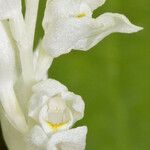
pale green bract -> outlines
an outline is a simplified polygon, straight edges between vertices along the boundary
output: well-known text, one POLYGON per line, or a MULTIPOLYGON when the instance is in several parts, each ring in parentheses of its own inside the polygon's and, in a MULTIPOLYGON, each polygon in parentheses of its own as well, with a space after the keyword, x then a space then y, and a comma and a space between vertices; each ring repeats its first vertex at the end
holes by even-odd
POLYGON ((132 33, 141 30, 142 28, 134 25, 123 15, 112 13, 106 13, 96 18, 92 18, 93 11, 105 3, 105 0, 47 0, 43 22, 43 28, 45 33, 43 38, 38 45, 36 50, 33 51, 33 45, 34 37, 39 1, 40 0, 25 0, 26 12, 24 17, 22 11, 21 0, 0 0, 0 87, 1 117, 1 123, 5 141, 9 150, 85 150, 86 142, 87 127, 84 126, 76 128, 72 128, 76 122, 83 118, 85 105, 84 102, 80 96, 68 91, 67 87, 63 85, 59 82, 53 79, 48 79, 48 70, 50 67, 54 58, 69 52, 73 49, 86 51, 94 46, 108 35, 115 32, 126 33, 132 33))

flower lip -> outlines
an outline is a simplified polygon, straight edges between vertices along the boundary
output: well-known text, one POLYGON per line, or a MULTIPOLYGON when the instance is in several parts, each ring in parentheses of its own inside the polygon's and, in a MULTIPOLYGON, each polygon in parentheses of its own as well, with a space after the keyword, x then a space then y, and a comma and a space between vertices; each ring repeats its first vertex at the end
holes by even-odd
POLYGON ((64 129, 68 129, 72 126, 73 122, 73 118, 72 114, 70 110, 65 103, 61 98, 60 96, 56 96, 49 100, 49 104, 44 106, 41 111, 40 114, 39 119, 44 130, 48 133, 53 132, 51 133, 56 132, 64 129))
POLYGON ((61 128, 65 126, 70 122, 68 121, 69 122, 64 122, 56 124, 55 124, 51 122, 49 122, 47 121, 48 126, 53 129, 54 132, 59 130, 61 128))

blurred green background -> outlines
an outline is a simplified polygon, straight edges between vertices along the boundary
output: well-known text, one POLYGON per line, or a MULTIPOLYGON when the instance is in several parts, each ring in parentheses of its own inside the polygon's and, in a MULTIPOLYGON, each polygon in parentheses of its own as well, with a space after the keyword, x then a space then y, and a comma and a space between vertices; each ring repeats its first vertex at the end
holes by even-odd
MULTIPOLYGON (((83 125, 87 125, 89 129, 87 139, 87 145, 86 150, 150 150, 150 0, 144 0, 141 1, 137 0, 107 0, 104 5, 94 12, 95 17, 105 12, 116 12, 124 14, 134 23, 143 27, 144 27, 144 30, 138 33, 132 34, 113 34, 105 39, 91 50, 87 52, 75 51, 57 58, 54 62, 49 72, 50 77, 58 80, 65 85, 72 91, 82 96, 86 104, 85 116, 83 120, 78 122, 75 126, 83 125)), ((41 19, 43 15, 43 9, 45 6, 45 0, 40 0, 40 8, 37 26, 38 31, 36 32, 35 45, 43 33, 41 26, 41 19)))

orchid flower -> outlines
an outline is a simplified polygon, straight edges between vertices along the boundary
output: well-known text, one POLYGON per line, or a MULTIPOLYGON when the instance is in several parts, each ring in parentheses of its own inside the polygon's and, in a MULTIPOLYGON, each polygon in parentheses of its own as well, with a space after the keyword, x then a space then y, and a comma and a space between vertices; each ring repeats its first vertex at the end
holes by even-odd
POLYGON ((74 123, 79 120, 83 118, 84 112, 84 103, 82 99, 79 95, 75 95, 74 93, 69 92, 67 88, 63 85, 57 81, 50 79, 41 82, 34 86, 33 87, 33 94, 29 102, 29 116, 39 123, 43 129, 47 134, 52 134, 52 133, 64 130, 71 128, 74 123))
POLYGON ((48 0, 47 3, 45 14, 43 22, 43 26, 45 33, 45 35, 43 41, 43 47, 51 56, 56 57, 69 52, 73 49, 86 51, 87 50, 88 50, 94 46, 100 41, 110 34, 116 32, 127 33, 131 33, 136 32, 142 29, 141 27, 138 27, 130 23, 128 19, 123 15, 118 14, 114 13, 106 13, 96 18, 92 18, 92 14, 95 9, 102 5, 105 1, 106 0, 52 0, 48 0))
POLYGON ((26 0, 25 3, 26 10, 24 16, 22 13, 22 0, 0 0, 0 105, 0 116, 2 129, 5 141, 9 150, 84 150, 86 145, 86 141, 87 127, 85 126, 74 128, 73 127, 75 123, 84 117, 85 104, 81 96, 75 94, 69 91, 66 86, 55 80, 48 77, 48 70, 52 64, 54 58, 69 52, 73 49, 78 50, 88 50, 94 46, 108 35, 115 32, 126 33, 132 33, 141 30, 142 28, 134 25, 123 15, 111 13, 106 13, 96 18, 92 18, 93 11, 105 3, 105 0, 47 0, 43 22, 44 36, 40 41, 35 51, 33 48, 35 29, 38 11, 39 0, 26 0))

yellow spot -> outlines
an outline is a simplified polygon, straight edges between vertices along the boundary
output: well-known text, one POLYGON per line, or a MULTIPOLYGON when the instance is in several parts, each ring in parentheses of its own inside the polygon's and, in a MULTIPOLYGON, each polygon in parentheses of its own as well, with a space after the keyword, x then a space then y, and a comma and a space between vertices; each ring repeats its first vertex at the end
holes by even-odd
POLYGON ((63 126, 67 124, 67 122, 63 123, 54 124, 50 122, 47 122, 48 126, 54 130, 52 131, 56 131, 63 126))
POLYGON ((85 13, 81 13, 79 14, 75 17, 80 18, 85 17, 87 15, 85 13))

